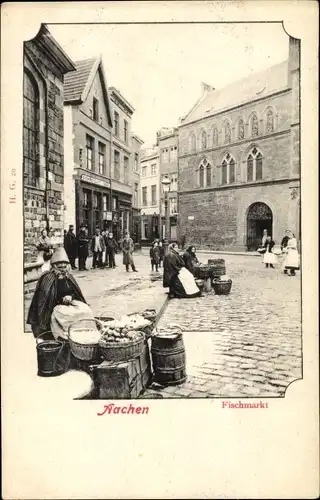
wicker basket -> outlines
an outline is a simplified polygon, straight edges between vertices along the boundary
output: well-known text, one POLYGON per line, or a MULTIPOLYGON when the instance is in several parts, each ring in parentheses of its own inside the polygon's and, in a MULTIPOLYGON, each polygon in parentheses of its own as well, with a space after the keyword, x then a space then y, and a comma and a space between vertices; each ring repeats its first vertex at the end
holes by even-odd
POLYGON ((214 289, 216 295, 226 295, 230 293, 232 285, 232 280, 225 281, 217 280, 213 280, 212 285, 214 289))
POLYGON ((92 343, 86 344, 80 343, 72 339, 72 329, 77 329, 77 331, 87 331, 96 328, 100 329, 100 324, 98 320, 94 319, 83 319, 79 320, 71 325, 68 330, 68 339, 70 347, 71 352, 77 359, 82 360, 90 361, 97 358, 99 354, 99 343, 92 343))
POLYGON ((211 266, 207 265, 201 265, 203 266, 198 266, 195 273, 198 280, 199 279, 206 280, 212 276, 212 270, 211 266))
POLYGON ((136 340, 130 343, 123 344, 119 344, 114 342, 108 342, 102 339, 101 339, 99 343, 100 349, 101 354, 106 361, 119 362, 123 362, 137 357, 141 355, 143 351, 144 342, 145 338, 143 333, 139 332, 141 335, 139 340, 136 340))

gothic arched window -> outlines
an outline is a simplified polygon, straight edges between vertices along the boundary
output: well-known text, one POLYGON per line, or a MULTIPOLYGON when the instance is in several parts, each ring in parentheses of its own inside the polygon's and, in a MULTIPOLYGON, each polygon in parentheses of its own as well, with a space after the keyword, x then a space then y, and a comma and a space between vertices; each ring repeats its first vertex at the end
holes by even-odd
POLYGON ((235 182, 236 175, 235 168, 235 159, 228 152, 223 159, 222 163, 221 164, 221 183, 224 184, 231 184, 235 182))
POLYGON ((238 124, 238 132, 237 139, 240 140, 244 139, 244 122, 242 118, 240 118, 238 124))
POLYGON ((267 113, 266 131, 266 133, 272 133, 274 130, 274 117, 273 112, 270 108, 267 113))
POLYGON ((225 143, 230 143, 231 141, 231 130, 230 123, 228 122, 226 122, 225 127, 225 143))
POLYGON ((205 131, 202 131, 201 138, 201 144, 202 150, 207 148, 207 136, 205 131))
POLYGON ((218 132, 217 127, 214 127, 213 130, 213 146, 217 146, 218 144, 218 132))
POLYGON ((250 152, 247 158, 247 180, 248 182, 258 180, 262 180, 263 176, 263 157, 260 151, 255 147, 250 151, 250 152))
POLYGON ((206 169, 206 184, 207 186, 211 186, 211 177, 212 175, 211 166, 208 162, 206 169))
POLYGON ((257 116, 258 115, 254 114, 251 121, 251 133, 252 137, 257 137, 259 133, 258 120, 257 116))
POLYGON ((36 186, 37 173, 38 169, 39 132, 39 95, 37 83, 29 73, 25 71, 23 81, 23 170, 26 184, 32 186, 36 186))
POLYGON ((199 183, 200 187, 204 187, 204 166, 202 165, 200 165, 199 172, 199 183))

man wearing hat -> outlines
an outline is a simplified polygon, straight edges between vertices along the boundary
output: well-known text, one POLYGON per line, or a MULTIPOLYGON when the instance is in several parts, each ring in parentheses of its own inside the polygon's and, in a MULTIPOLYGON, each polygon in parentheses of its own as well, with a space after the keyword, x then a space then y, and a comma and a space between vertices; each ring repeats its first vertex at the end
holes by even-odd
POLYGON ((81 224, 77 239, 78 247, 78 258, 79 256, 78 262, 79 270, 82 271, 88 270, 86 266, 86 261, 88 257, 89 253, 89 247, 88 249, 89 240, 87 237, 87 233, 86 228, 84 224, 81 224))
MULTIPOLYGON (((59 312, 61 316, 61 306, 68 306, 68 317, 75 321, 84 317, 92 317, 91 309, 87 305, 83 295, 74 277, 69 273, 68 268, 71 264, 63 247, 56 248, 51 260, 51 270, 43 273, 37 282, 37 286, 28 313, 27 323, 31 325, 33 333, 35 337, 45 332, 49 332, 46 338, 52 338, 51 332, 53 332, 52 324, 56 324, 56 316, 59 312), (60 309, 56 309, 58 305, 60 309)), ((60 317, 59 327, 62 332, 62 337, 67 338, 63 331, 64 327, 63 322, 60 317)), ((43 340, 46 337, 42 336, 43 340)))

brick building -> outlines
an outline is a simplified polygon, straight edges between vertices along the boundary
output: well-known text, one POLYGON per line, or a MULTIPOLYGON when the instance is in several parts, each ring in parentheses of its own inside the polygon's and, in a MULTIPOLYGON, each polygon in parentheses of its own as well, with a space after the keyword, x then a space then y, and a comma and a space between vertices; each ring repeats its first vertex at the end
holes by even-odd
POLYGON ((265 227, 279 245, 286 228, 291 229, 300 241, 300 41, 290 37, 288 60, 219 90, 203 84, 203 95, 179 125, 179 199, 180 231, 186 235, 187 242, 213 249, 251 250, 256 248, 261 240, 262 232, 265 227))
POLYGON ((46 26, 42 25, 37 35, 31 40, 24 43, 23 64, 23 142, 24 242, 25 282, 29 280, 29 275, 37 267, 31 263, 36 262, 38 253, 35 245, 40 237, 40 233, 43 228, 52 228, 58 244, 62 242, 63 229, 64 185, 64 147, 63 140, 64 130, 63 107, 63 80, 66 73, 75 70, 74 64, 51 35, 46 26))
POLYGON ((70 224, 75 225, 77 231, 82 223, 87 225, 90 237, 97 226, 103 228, 106 224, 111 230, 112 224, 112 212, 114 207, 113 203, 111 185, 112 131, 112 111, 106 79, 101 58, 95 58, 76 62, 76 71, 66 75, 64 86, 65 98, 64 102, 65 132, 65 228, 70 224))

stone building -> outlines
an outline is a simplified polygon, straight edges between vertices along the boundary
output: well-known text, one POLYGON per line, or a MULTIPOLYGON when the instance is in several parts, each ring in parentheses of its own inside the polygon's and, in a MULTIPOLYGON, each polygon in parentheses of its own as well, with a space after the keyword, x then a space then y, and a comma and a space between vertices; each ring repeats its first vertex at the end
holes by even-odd
POLYGON ((177 224, 178 202, 177 197, 178 175, 178 128, 168 128, 162 127, 157 133, 157 143, 160 152, 159 157, 160 181, 161 211, 161 225, 162 229, 160 232, 164 238, 165 220, 165 212, 162 187, 161 181, 164 176, 168 176, 171 182, 170 189, 168 195, 168 204, 170 227, 169 240, 177 240, 177 224))
POLYGON ((33 280, 29 275, 36 272, 36 264, 38 253, 36 246, 41 230, 45 228, 52 229, 58 244, 62 244, 64 207, 64 151, 63 82, 65 73, 76 70, 74 64, 52 36, 45 25, 42 25, 36 37, 29 41, 24 43, 23 62, 23 171, 24 209, 24 245, 25 281, 33 280))
POLYGON ((81 223, 87 224, 90 237, 97 226, 101 229, 106 225, 111 228, 113 216, 113 208, 117 206, 112 197, 111 180, 112 140, 112 111, 106 79, 101 58, 94 58, 76 62, 76 71, 66 75, 64 86, 65 148, 65 229, 70 224, 74 224, 77 232, 81 223))
POLYGON ((300 40, 290 38, 288 60, 219 90, 204 84, 201 98, 179 124, 179 201, 180 231, 185 233, 187 242, 213 249, 253 250, 259 245, 265 227, 279 245, 286 229, 291 229, 300 241, 300 40))
POLYGON ((141 220, 140 216, 141 212, 140 207, 140 166, 141 148, 144 143, 140 137, 133 133, 132 136, 132 150, 131 173, 130 171, 131 177, 130 181, 132 188, 132 224, 131 233, 132 237, 135 242, 140 242, 141 238, 141 220))
POLYGON ((148 148, 141 151, 140 172, 140 181, 141 231, 141 240, 142 244, 149 243, 159 236, 160 190, 159 150, 158 146, 152 148, 148 148))

